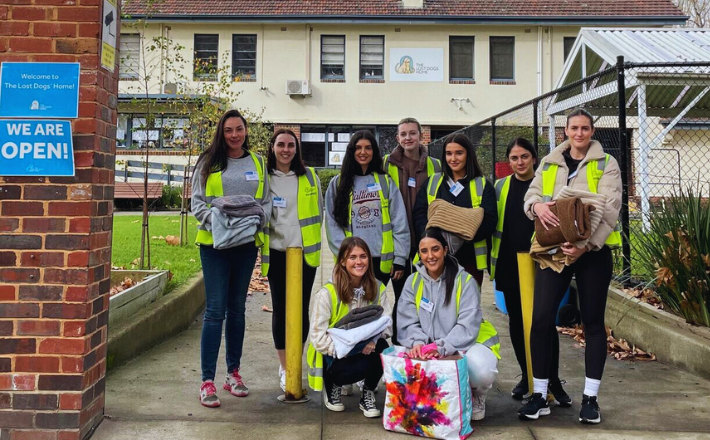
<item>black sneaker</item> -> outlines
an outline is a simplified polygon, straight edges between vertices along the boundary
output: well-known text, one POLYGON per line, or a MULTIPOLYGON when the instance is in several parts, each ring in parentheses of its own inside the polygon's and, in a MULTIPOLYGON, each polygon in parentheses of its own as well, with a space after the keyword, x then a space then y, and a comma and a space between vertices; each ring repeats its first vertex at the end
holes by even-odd
POLYGON ((524 375, 518 384, 514 388, 511 393, 512 398, 516 400, 521 400, 527 395, 529 391, 528 384, 528 378, 524 375))
POLYGON ((359 408, 362 410, 364 415, 369 418, 379 417, 381 413, 379 409, 377 409, 376 404, 374 392, 366 387, 363 387, 361 397, 359 404, 359 408))
POLYGON ((593 424, 597 424, 601 422, 600 409, 597 400, 597 396, 591 396, 583 395, 582 404, 580 414, 579 421, 583 423, 593 424))
POLYGON ((534 393, 526 405, 521 408, 518 412, 519 418, 523 420, 537 420, 541 416, 545 416, 551 414, 545 397, 540 393, 534 393))
POLYGON ((557 405, 561 407, 570 407, 572 403, 572 399, 565 391, 562 386, 562 381, 558 379, 554 380, 550 380, 548 384, 548 392, 552 394, 554 398, 557 405))
POLYGON ((336 385, 331 385, 329 386, 325 386, 322 392, 324 397, 324 402, 327 409, 337 412, 341 412, 345 410, 345 407, 341 399, 341 387, 336 385))

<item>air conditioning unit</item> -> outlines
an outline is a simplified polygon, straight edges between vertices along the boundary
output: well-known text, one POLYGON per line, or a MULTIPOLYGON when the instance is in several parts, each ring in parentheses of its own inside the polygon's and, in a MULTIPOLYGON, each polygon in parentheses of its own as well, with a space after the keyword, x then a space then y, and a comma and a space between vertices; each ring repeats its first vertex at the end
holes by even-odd
POLYGON ((309 84, 308 80, 287 80, 286 85, 286 94, 292 96, 300 96, 311 95, 309 84))
POLYGON ((176 83, 166 83, 164 86, 164 93, 166 94, 173 95, 177 94, 178 90, 178 84, 176 83))

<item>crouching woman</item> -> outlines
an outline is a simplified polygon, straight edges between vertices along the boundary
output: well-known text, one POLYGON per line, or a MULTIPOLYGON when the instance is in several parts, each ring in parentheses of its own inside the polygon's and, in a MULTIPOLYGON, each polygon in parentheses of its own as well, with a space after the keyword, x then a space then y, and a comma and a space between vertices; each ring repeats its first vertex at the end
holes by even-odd
POLYGON ((337 358, 335 344, 328 330, 333 327, 352 310, 370 305, 380 305, 383 309, 383 316, 391 316, 392 305, 385 294, 385 285, 375 278, 370 250, 363 239, 356 237, 348 237, 343 240, 339 250, 331 281, 327 283, 317 292, 312 300, 310 315, 309 345, 307 354, 309 386, 316 391, 322 390, 326 408, 337 412, 345 410, 341 397, 342 386, 364 380, 359 406, 366 417, 380 417, 380 411, 376 408, 374 391, 383 374, 383 369, 379 354, 389 346, 384 339, 392 335, 391 326, 364 345, 358 353, 351 352, 345 357, 337 358))
POLYGON ((439 229, 432 228, 425 231, 419 243, 420 261, 415 265, 416 271, 407 280, 397 308, 398 341, 409 349, 408 356, 417 358, 430 359, 454 355, 458 352, 465 353, 474 400, 472 420, 484 419, 486 394, 493 384, 496 377, 500 346, 497 333, 494 327, 482 317, 480 292, 476 280, 460 266, 455 258, 449 254, 447 242, 439 229))

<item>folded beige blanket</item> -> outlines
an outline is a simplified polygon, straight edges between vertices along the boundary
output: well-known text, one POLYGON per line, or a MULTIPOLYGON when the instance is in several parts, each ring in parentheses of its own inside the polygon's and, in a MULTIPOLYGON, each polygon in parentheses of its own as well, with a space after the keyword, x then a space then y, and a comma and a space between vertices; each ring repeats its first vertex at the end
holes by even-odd
MULTIPOLYGON (((604 195, 576 189, 565 186, 556 196, 554 200, 573 197, 579 197, 583 203, 591 205, 596 208, 589 213, 590 223, 589 228, 590 232, 589 236, 592 236, 601 222, 606 203, 606 196, 604 195)), ((563 254, 561 250, 557 245, 544 247, 540 245, 536 239, 534 239, 531 248, 530 253, 532 257, 543 269, 548 267, 559 273, 567 266, 573 263, 568 257, 563 254)), ((587 246, 588 238, 575 243, 579 248, 587 246)))
POLYGON ((482 222, 484 215, 484 211, 481 207, 475 208, 466 208, 458 207, 444 200, 437 199, 430 204, 428 210, 428 218, 427 229, 431 227, 436 227, 454 234, 467 241, 469 241, 473 239, 482 222))

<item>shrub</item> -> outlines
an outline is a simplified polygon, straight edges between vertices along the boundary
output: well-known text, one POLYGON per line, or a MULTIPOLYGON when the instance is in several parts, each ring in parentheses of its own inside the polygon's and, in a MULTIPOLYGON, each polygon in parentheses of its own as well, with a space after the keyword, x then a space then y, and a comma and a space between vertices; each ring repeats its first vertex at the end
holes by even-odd
POLYGON ((710 326, 710 205, 707 200, 695 195, 692 189, 686 189, 666 200, 666 209, 655 212, 650 219, 650 230, 643 240, 639 240, 637 249, 643 262, 641 270, 647 279, 655 279, 657 293, 667 309, 682 316, 690 323, 710 326))
POLYGON ((321 182, 322 192, 324 196, 331 180, 340 173, 340 170, 334 169, 322 169, 317 171, 317 174, 321 182))
POLYGON ((178 208, 181 206, 182 188, 181 186, 176 186, 164 185, 160 202, 160 206, 168 208, 178 208))

